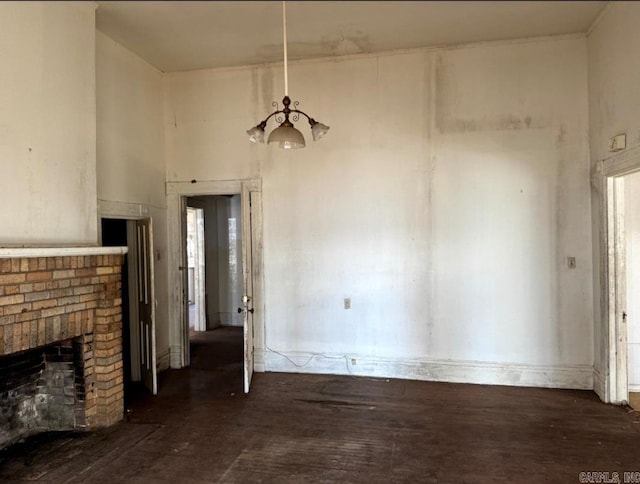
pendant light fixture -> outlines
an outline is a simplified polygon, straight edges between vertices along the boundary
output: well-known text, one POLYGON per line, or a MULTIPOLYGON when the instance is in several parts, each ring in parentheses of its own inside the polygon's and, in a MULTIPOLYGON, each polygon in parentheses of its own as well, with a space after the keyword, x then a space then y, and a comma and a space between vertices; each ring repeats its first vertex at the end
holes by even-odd
POLYGON ((250 141, 258 143, 264 143, 265 129, 268 121, 271 117, 275 117, 280 126, 273 130, 268 137, 268 143, 278 143, 280 148, 287 149, 303 148, 305 145, 305 140, 303 135, 299 130, 294 127, 293 121, 297 122, 301 114, 308 119, 311 129, 313 140, 316 141, 323 137, 329 130, 330 128, 312 118, 302 111, 297 109, 298 103, 297 101, 293 103, 293 108, 290 107, 292 103, 288 95, 288 67, 287 44, 286 13, 286 5, 284 0, 282 1, 283 25, 284 65, 284 87, 285 95, 282 101, 283 108, 278 110, 278 104, 275 100, 272 105, 276 110, 268 116, 260 123, 256 126, 246 131, 249 136, 250 141))

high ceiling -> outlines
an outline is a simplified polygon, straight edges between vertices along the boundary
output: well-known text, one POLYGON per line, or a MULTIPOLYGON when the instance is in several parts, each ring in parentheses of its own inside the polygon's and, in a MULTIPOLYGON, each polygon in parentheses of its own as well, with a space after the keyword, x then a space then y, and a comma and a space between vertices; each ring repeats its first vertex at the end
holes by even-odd
MULTIPOLYGON (((397 1, 292 1, 287 2, 289 57, 293 59, 335 56, 481 41, 498 40, 586 32, 608 2, 599 1, 493 1, 489 2, 397 1)), ((282 60, 282 34, 281 1, 98 1, 97 28, 159 69, 166 72, 273 62, 282 60)))

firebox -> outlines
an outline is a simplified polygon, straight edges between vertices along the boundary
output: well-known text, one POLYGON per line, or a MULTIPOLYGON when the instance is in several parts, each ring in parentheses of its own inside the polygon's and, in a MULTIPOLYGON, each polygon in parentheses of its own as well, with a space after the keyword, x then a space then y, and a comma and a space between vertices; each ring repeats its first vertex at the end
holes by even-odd
POLYGON ((68 430, 87 427, 84 412, 85 399, 83 346, 80 337, 60 342, 37 349, 25 351, 0 358, 0 447, 8 446, 20 439, 32 434, 45 431, 68 430))

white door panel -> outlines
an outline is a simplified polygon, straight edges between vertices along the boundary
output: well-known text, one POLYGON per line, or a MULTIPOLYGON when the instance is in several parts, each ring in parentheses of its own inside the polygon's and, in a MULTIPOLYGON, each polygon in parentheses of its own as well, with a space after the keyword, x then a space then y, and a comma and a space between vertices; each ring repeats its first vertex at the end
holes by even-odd
POLYGON ((251 220, 251 193, 246 184, 243 183, 241 196, 242 214, 242 230, 243 228, 242 240, 243 287, 244 291, 243 302, 244 355, 244 393, 249 392, 254 367, 253 360, 253 352, 254 348, 253 339, 253 314, 254 312, 253 303, 252 254, 251 239, 252 241, 251 220))

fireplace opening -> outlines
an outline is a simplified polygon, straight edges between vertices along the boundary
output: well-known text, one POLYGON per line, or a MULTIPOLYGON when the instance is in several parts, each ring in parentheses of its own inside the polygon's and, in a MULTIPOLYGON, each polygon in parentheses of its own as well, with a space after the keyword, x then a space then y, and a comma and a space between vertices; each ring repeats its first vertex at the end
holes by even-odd
POLYGON ((73 338, 38 348, 0 357, 0 448, 8 446, 36 433, 52 431, 65 431, 86 427, 84 365, 85 352, 82 338, 73 338))

